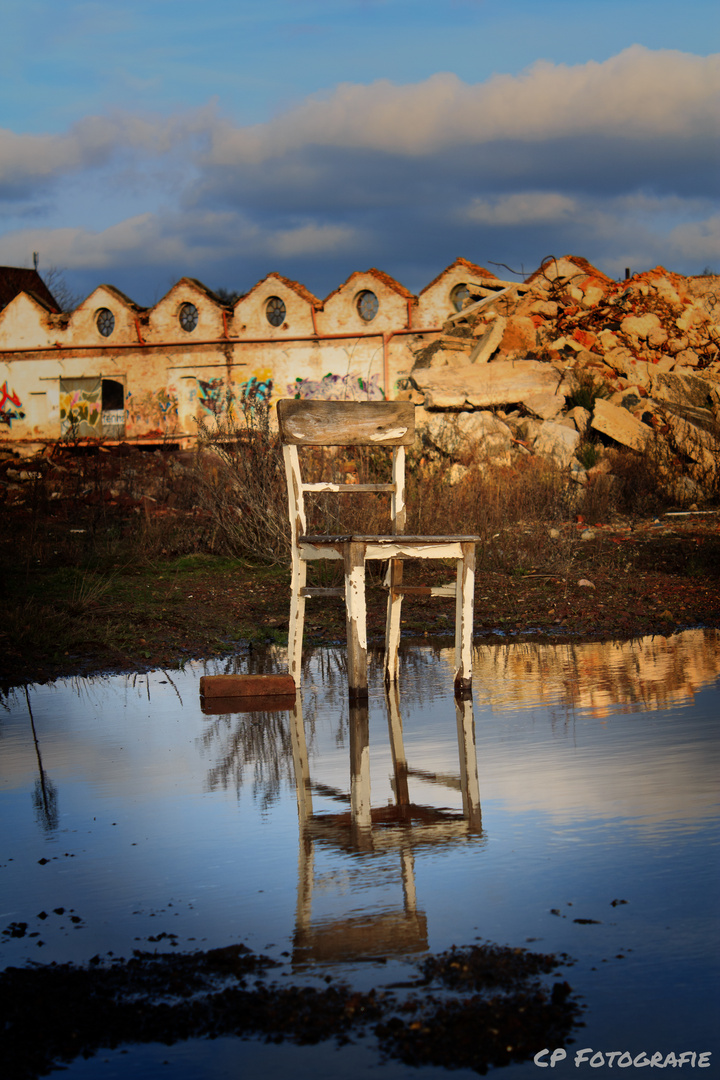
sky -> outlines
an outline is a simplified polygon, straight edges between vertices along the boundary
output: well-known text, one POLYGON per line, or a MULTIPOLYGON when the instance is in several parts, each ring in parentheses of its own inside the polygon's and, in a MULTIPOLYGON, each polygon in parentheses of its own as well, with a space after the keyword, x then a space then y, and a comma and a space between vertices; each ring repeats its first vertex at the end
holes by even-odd
POLYGON ((0 265, 30 266, 37 251, 41 273, 55 267, 80 300, 101 283, 113 284, 141 305, 153 305, 183 275, 243 293, 273 270, 299 281, 321 299, 356 270, 378 267, 416 293, 459 255, 510 279, 533 271, 547 255, 580 254, 613 278, 661 264, 680 273, 720 272, 720 7, 715 0, 355 0, 103 0, 4 0, 0 58, 0 265))

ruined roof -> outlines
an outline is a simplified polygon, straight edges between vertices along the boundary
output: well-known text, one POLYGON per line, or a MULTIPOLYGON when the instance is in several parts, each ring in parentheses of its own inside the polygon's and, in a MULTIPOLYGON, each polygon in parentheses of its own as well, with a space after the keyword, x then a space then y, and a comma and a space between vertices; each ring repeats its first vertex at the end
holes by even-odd
POLYGON ((58 312, 60 309, 59 305, 38 272, 34 269, 7 267, 0 267, 0 309, 4 308, 20 293, 24 292, 29 295, 44 307, 53 312, 58 312))
POLYGON ((389 275, 375 268, 371 268, 366 271, 355 271, 339 286, 335 289, 325 298, 324 303, 327 304, 328 300, 346 287, 353 279, 367 275, 371 275, 404 298, 407 299, 415 299, 415 296, 395 279, 389 275))
POLYGON ((553 255, 545 258, 538 269, 526 279, 525 283, 529 284, 541 276, 544 276, 546 269, 550 263, 555 262, 567 261, 577 267, 578 271, 589 277, 593 277, 607 285, 612 285, 616 283, 612 279, 592 265, 588 260, 583 257, 571 255, 566 255, 557 260, 553 255))
POLYGON ((322 302, 304 286, 298 282, 288 278, 276 271, 272 271, 259 281, 245 294, 239 298, 238 303, 270 278, 274 277, 292 290, 309 304, 317 310, 322 309, 322 302))
POLYGON ((82 307, 83 304, 101 288, 111 294, 123 304, 136 312, 148 310, 137 304, 123 292, 114 286, 109 284, 101 284, 94 289, 77 307, 82 307))
POLYGON ((427 285, 422 289, 420 295, 427 291, 440 281, 445 274, 457 267, 462 267, 474 275, 483 278, 498 280, 497 275, 483 267, 473 263, 462 257, 458 257, 440 273, 427 285))

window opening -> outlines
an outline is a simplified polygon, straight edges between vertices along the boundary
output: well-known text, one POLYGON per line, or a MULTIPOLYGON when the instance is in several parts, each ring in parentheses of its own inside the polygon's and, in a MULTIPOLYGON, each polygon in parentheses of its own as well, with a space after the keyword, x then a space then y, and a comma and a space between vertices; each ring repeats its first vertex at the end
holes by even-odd
POLYGON ((377 297, 371 290, 364 290, 359 295, 357 299, 357 310, 363 320, 369 322, 373 320, 377 314, 379 309, 379 302, 377 297))
POLYGON ((199 315, 197 307, 190 302, 186 302, 181 305, 179 313, 179 321, 182 329, 188 332, 192 332, 198 326, 199 315))
POLYGON ((109 337, 113 332, 115 325, 115 317, 112 311, 106 308, 102 308, 97 312, 96 321, 96 325, 100 334, 105 337, 109 337))
POLYGON ((276 296, 273 296, 268 299, 265 311, 268 322, 275 327, 279 327, 284 323, 286 314, 286 306, 282 299, 276 296))
POLYGON ((101 416, 102 432, 103 437, 114 439, 123 438, 125 434, 125 389, 123 383, 112 379, 102 379, 101 400, 102 412, 101 416))
POLYGON ((464 303, 470 296, 468 285, 465 283, 460 283, 453 288, 450 295, 451 301, 454 307, 457 312, 461 311, 464 303))

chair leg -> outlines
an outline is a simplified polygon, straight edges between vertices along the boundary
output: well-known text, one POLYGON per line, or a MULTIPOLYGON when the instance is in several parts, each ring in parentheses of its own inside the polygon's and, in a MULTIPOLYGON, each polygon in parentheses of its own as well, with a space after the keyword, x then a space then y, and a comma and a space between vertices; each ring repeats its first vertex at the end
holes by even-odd
POLYGON ((304 629, 305 606, 306 600, 300 591, 305 587, 307 576, 307 564, 301 560, 294 560, 292 569, 291 602, 288 635, 288 655, 289 671, 296 686, 300 686, 303 633, 304 629))
POLYGON ((397 682, 398 676, 398 655, 400 636, 402 601, 402 593, 394 594, 393 588, 401 585, 403 577, 403 560, 395 559, 389 563, 386 581, 389 589, 387 607, 384 668, 386 685, 391 685, 397 682))
POLYGON ((343 552, 345 577, 346 623, 348 657, 347 661, 349 690, 350 698, 354 700, 368 698, 367 665, 367 645, 365 583, 365 558, 366 544, 350 542, 343 545, 343 552))
POLYGON ((455 694, 462 696, 470 692, 472 677, 472 644, 473 628, 475 547, 474 543, 462 544, 463 555, 457 564, 456 608, 455 683, 455 694))

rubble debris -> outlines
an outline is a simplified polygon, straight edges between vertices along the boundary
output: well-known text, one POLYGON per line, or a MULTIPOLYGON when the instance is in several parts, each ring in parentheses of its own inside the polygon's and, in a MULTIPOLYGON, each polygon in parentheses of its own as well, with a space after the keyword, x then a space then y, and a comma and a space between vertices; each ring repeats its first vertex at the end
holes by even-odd
POLYGON ((471 418, 492 409, 503 426, 476 427, 477 446, 488 461, 504 465, 529 452, 566 467, 580 484, 592 484, 596 475, 577 456, 590 441, 600 453, 619 446, 640 454, 653 450, 669 495, 682 503, 715 496, 720 472, 720 276, 683 277, 660 266, 617 283, 579 256, 549 259, 516 290, 506 289, 468 304, 445 326, 448 335, 463 334, 463 348, 435 353, 436 361, 430 365, 419 353, 406 381, 406 394, 424 407, 427 441, 444 454, 457 455, 462 443, 439 435, 442 418, 451 422, 452 431, 472 432, 471 418))

